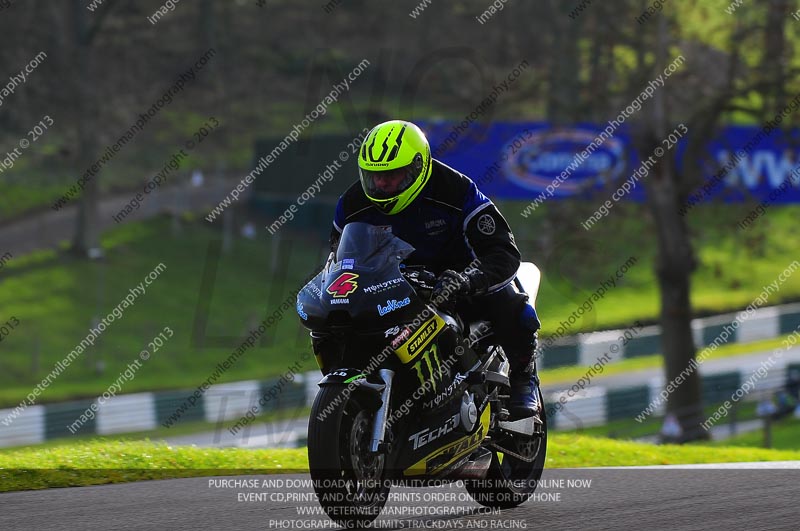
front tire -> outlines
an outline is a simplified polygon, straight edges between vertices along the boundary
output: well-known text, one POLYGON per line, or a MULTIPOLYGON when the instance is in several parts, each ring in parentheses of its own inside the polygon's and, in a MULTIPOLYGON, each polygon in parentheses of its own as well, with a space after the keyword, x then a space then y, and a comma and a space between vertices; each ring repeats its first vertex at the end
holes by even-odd
POLYGON ((310 472, 315 491, 323 509, 332 520, 346 527, 363 526, 378 517, 388 497, 389 485, 385 477, 385 456, 368 453, 374 416, 374 412, 366 410, 356 396, 350 395, 341 387, 327 386, 320 389, 312 408, 308 431, 308 453, 310 472))

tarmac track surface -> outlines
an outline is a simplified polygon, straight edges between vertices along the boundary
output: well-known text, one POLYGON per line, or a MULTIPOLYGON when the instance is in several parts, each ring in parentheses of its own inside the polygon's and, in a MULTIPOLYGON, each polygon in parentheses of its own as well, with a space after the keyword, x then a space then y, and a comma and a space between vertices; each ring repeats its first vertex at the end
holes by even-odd
MULTIPOLYGON (((536 494, 540 498, 513 509, 492 512, 472 502, 462 485, 457 483, 430 488, 393 487, 390 499, 374 529, 532 529, 575 530, 635 529, 704 530, 797 530, 800 526, 800 470, 754 470, 695 468, 581 469, 546 470, 536 494)), ((173 530, 340 529, 321 512, 305 474, 178 479, 0 494, 0 530, 173 530), (233 479, 255 481, 258 487, 232 483, 233 479), (264 480, 283 480, 265 487, 264 480)))

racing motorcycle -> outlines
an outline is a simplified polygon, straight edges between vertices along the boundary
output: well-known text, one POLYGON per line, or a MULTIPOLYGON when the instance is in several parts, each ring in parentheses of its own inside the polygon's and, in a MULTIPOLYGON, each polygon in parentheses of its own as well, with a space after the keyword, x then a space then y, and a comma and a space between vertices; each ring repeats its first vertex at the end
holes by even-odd
MULTIPOLYGON (((509 397, 509 363, 488 322, 465 322, 453 305, 430 300, 436 277, 424 268, 403 263, 415 248, 392 233, 391 228, 352 222, 344 227, 335 257, 332 252, 323 270, 297 294, 297 312, 304 326, 309 329, 323 376, 311 412, 308 429, 308 455, 311 477, 318 500, 328 516, 342 526, 365 525, 379 516, 392 485, 427 485, 462 480, 471 496, 483 506, 498 508, 516 507, 532 496, 545 464, 547 430, 543 399, 539 391, 539 416, 512 421, 506 408, 509 397)), ((514 282, 515 289, 528 294, 532 304, 539 288, 540 272, 533 264, 523 263, 514 282)))

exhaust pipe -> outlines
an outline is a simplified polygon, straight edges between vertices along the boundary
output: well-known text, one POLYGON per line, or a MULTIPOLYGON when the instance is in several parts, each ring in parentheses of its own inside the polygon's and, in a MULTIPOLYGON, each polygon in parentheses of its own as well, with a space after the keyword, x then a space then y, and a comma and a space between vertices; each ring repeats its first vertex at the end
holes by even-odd
POLYGON ((458 471, 457 476, 460 479, 485 479, 492 461, 493 453, 486 448, 480 447, 475 453, 474 457, 469 461, 458 471))

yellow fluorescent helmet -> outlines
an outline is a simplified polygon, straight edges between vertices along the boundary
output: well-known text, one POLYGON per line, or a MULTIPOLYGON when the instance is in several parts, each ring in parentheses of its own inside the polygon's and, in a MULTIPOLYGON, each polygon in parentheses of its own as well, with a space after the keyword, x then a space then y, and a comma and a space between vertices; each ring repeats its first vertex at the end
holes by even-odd
POLYGON ((392 120, 377 125, 368 134, 360 150, 358 163, 361 184, 365 194, 370 201, 385 214, 394 215, 408 207, 419 194, 430 177, 432 169, 432 161, 429 143, 421 129, 411 122, 399 120, 392 120))

